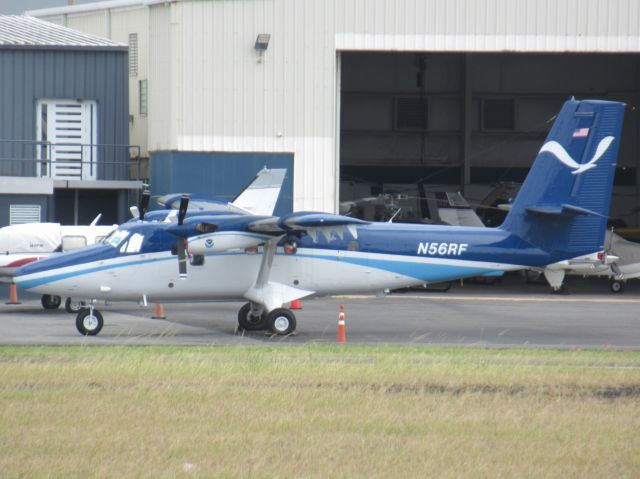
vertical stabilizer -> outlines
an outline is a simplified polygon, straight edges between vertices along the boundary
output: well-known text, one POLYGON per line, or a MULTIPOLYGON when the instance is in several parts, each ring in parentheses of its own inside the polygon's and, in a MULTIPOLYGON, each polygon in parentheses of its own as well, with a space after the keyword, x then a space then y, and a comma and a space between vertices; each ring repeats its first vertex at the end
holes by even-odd
POLYGON ((564 104, 506 218, 501 228, 507 230, 531 245, 546 251, 551 255, 570 258, 596 252, 603 248, 604 238, 619 147, 625 104, 617 102, 593 100, 577 101, 573 98, 564 104))
POLYGON ((265 169, 261 170, 248 186, 230 203, 237 207, 256 215, 272 215, 275 208, 284 178, 286 174, 286 169, 265 169))

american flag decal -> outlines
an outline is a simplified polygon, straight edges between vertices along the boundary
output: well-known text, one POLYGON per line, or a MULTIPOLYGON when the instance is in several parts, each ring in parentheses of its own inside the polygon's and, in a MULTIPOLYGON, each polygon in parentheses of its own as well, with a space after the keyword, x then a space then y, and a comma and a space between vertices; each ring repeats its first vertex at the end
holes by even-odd
POLYGON ((588 136, 589 132, 589 128, 583 127, 585 128, 580 128, 575 130, 572 136, 574 138, 583 138, 588 136))

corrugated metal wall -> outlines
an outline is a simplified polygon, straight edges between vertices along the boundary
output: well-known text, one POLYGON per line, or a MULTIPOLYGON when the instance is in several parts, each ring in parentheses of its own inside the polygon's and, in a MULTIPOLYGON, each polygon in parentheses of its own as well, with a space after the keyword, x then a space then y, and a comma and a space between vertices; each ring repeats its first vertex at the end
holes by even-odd
MULTIPOLYGON (((640 3, 636 0, 215 0, 184 0, 138 7, 149 12, 149 120, 148 145, 150 150, 235 151, 290 152, 295 157, 294 204, 295 209, 335 210, 337 195, 337 163, 340 60, 335 51, 346 50, 392 51, 572 51, 635 52, 640 50, 640 3), (258 33, 271 33, 270 45, 260 60, 253 46, 258 33)), ((105 22, 104 11, 76 17, 69 13, 65 21, 70 27, 101 34, 100 28, 105 22)), ((122 11, 122 17, 137 15, 135 7, 122 11)), ((110 19, 111 29, 116 20, 113 14, 110 19)))
POLYGON ((336 192, 335 135, 336 56, 333 46, 333 30, 325 28, 332 18, 325 2, 290 0, 283 3, 271 1, 238 1, 192 2, 151 7, 151 37, 167 41, 151 42, 151 58, 165 58, 168 50, 171 60, 155 66, 158 75, 151 74, 151 106, 162 105, 163 114, 150 116, 149 149, 172 149, 192 151, 260 151, 293 153, 295 160, 294 198, 295 208, 333 210, 336 192), (271 42, 261 58, 253 47, 258 33, 271 33, 271 42), (314 18, 314 22, 297 21, 314 18))
POLYGON ((636 0, 385 0, 346 0, 336 2, 336 48, 343 50, 491 51, 638 51, 640 47, 640 3, 636 0))
MULTIPOLYGON (((39 99, 72 99, 95 100, 98 105, 98 143, 113 145, 128 145, 128 111, 126 81, 127 56, 126 51, 95 51, 17 49, 0 49, 0 141, 0 158, 36 158, 33 146, 16 146, 15 140, 36 140, 36 104, 39 99)), ((36 171, 35 162, 18 162, 0 161, 0 176, 34 176, 36 171)), ((98 179, 128 179, 129 171, 126 165, 102 164, 98 179)), ((101 160, 107 162, 128 160, 128 148, 103 147, 99 152, 101 160)))

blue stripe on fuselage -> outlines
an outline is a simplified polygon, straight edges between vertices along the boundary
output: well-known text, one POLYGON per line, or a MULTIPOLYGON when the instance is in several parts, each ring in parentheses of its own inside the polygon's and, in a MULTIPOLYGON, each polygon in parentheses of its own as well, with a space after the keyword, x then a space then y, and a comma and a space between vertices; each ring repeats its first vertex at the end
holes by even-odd
MULTIPOLYGON (((300 247, 330 250, 355 250, 366 253, 396 255, 406 257, 434 258, 535 266, 543 266, 566 258, 533 247, 521 239, 499 228, 468 227, 441 225, 427 225, 384 223, 373 223, 357 228, 358 236, 356 240, 345 231, 343 239, 333 238, 330 242, 320 233, 315 241, 305 234, 299 241, 300 247), (420 243, 427 244, 468 244, 464 252, 460 253, 460 247, 454 247, 455 254, 419 254, 420 243)), ((585 250, 584 254, 593 253, 585 250)))

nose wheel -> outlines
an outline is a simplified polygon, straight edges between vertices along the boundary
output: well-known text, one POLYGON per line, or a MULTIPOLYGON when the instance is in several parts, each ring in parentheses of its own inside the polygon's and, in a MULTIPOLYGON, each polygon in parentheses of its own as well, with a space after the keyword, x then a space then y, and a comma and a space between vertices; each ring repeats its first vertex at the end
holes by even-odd
POLYGON ((83 309, 79 312, 76 318, 76 327, 80 334, 84 336, 95 336, 100 332, 104 324, 102 314, 97 310, 91 307, 92 308, 83 309))

